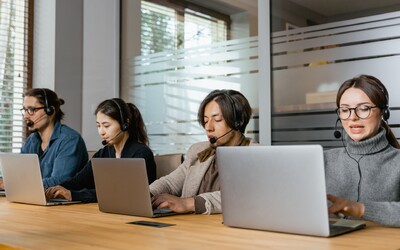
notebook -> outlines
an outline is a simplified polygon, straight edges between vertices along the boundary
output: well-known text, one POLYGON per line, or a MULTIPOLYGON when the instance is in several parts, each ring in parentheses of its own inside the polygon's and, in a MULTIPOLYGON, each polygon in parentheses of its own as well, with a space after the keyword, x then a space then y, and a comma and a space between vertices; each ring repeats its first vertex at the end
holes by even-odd
POLYGON ((300 146, 260 146, 238 147, 218 147, 216 159, 220 177, 223 218, 223 223, 228 226, 264 230, 297 234, 328 237, 342 234, 365 227, 364 222, 356 221, 342 220, 330 223, 327 209, 328 205, 326 194, 323 153, 322 147, 318 145, 304 145, 300 146))
POLYGON ((22 203, 40 205, 57 205, 79 203, 75 201, 70 201, 63 199, 56 199, 46 200, 42 179, 38 156, 35 154, 4 153, 0 155, 0 165, 2 169, 4 185, 6 192, 6 197, 8 201, 22 203))
POLYGON ((92 164, 99 210, 104 212, 129 215, 147 217, 159 217, 177 214, 169 209, 152 209, 151 199, 147 175, 145 160, 142 158, 92 158, 92 164))

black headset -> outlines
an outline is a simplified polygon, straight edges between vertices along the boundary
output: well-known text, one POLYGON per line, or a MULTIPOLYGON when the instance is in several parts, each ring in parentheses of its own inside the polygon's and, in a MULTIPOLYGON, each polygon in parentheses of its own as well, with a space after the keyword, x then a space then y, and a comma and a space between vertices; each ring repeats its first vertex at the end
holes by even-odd
POLYGON ((43 88, 42 88, 45 104, 45 108, 44 110, 47 115, 50 116, 54 113, 54 108, 49 106, 48 101, 46 90, 43 88))
POLYGON ((385 105, 383 107, 379 107, 381 110, 382 108, 382 116, 385 122, 386 121, 390 118, 389 102, 389 98, 388 93, 386 89, 382 83, 378 80, 375 80, 375 85, 380 89, 383 94, 385 98, 385 105))
MULTIPOLYGON (((384 94, 385 98, 385 106, 383 107, 378 107, 382 109, 382 116, 385 122, 386 121, 390 118, 389 102, 389 98, 385 91, 383 86, 382 86, 378 83, 376 83, 377 86, 381 91, 384 94)), ((341 132, 337 129, 337 125, 339 121, 340 123, 340 118, 339 118, 336 120, 334 132, 334 137, 338 139, 341 137, 341 132)))
POLYGON ((236 118, 238 117, 237 114, 236 107, 233 99, 229 93, 228 92, 224 92, 224 94, 230 102, 232 107, 232 112, 234 123, 233 129, 236 130, 240 130, 240 128, 242 125, 242 123, 236 118))
POLYGON ((386 106, 382 107, 383 114, 383 118, 386 122, 390 117, 389 102, 389 98, 385 91, 383 87, 379 85, 379 83, 377 84, 379 88, 383 93, 385 97, 385 105, 386 106))
POLYGON ((118 100, 112 99, 111 99, 115 104, 118 108, 120 114, 121 124, 121 130, 123 131, 127 131, 129 127, 129 123, 127 119, 126 121, 123 115, 122 109, 118 102, 116 101, 118 100))

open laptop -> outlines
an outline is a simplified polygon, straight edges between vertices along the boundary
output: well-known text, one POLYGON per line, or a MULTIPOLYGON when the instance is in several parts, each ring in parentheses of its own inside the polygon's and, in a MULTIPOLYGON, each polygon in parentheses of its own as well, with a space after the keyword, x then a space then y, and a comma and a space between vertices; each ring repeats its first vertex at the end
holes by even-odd
POLYGON ((0 156, 0 165, 2 169, 4 185, 6 192, 6 197, 10 202, 14 202, 39 205, 59 205, 77 203, 77 201, 70 201, 63 199, 56 199, 46 200, 41 173, 38 156, 34 154, 2 153, 0 156))
POLYGON ((145 161, 143 158, 92 158, 92 165, 96 189, 97 198, 100 211, 104 212, 129 215, 147 217, 160 217, 177 214, 169 209, 152 209, 151 199, 145 161))
POLYGON ((303 145, 301 146, 260 146, 238 147, 218 147, 216 159, 220 177, 223 218, 224 224, 229 226, 289 233, 327 237, 342 234, 365 227, 365 223, 358 221, 341 220, 330 223, 328 216, 324 168, 323 149, 318 145, 303 145))
MULTIPOLYGON (((5 190, 0 188, 0 197, 3 196, 5 196, 5 190)), ((1 164, 0 166, 0 176, 1 180, 3 177, 1 168, 1 164)))

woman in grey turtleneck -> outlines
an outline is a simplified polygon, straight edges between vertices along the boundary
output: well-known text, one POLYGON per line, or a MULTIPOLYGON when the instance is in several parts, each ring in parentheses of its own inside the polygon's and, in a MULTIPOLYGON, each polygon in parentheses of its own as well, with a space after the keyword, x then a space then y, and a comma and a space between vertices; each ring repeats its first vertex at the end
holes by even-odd
POLYGON ((400 146, 396 138, 387 124, 390 115, 388 104, 389 100, 388 93, 385 87, 377 78, 367 75, 361 75, 344 82, 338 92, 336 102, 338 107, 337 113, 345 132, 342 138, 344 147, 325 151, 326 176, 328 199, 331 203, 329 207, 329 213, 333 215, 342 214, 353 219, 362 219, 389 226, 400 227, 400 146))

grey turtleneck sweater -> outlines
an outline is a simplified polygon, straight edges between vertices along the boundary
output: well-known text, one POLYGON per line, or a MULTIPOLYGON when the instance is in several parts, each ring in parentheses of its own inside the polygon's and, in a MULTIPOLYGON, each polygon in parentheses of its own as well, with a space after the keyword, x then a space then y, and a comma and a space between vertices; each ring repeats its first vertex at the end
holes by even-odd
POLYGON ((364 216, 358 219, 369 220, 381 224, 389 226, 400 227, 400 151, 389 144, 385 135, 386 132, 383 128, 377 135, 369 139, 358 142, 353 141, 348 135, 345 135, 345 142, 346 148, 338 148, 325 151, 324 156, 325 160, 327 193, 354 201, 359 197, 359 202, 364 203, 365 207, 365 211, 364 216), (360 176, 361 172, 361 180, 359 185, 360 176))

